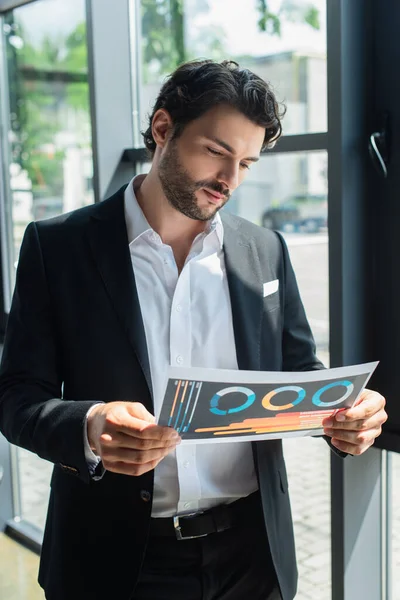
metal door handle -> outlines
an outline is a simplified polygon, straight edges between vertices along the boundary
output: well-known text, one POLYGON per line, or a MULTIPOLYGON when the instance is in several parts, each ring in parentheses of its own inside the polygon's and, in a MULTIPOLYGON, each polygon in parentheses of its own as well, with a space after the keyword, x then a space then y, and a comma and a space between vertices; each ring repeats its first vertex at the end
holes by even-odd
POLYGON ((387 167, 384 159, 378 147, 378 143, 382 138, 382 133, 379 132, 375 132, 370 135, 370 153, 374 163, 377 167, 379 172, 380 168, 381 169, 384 177, 387 178, 387 167), (371 151, 372 147, 372 153, 371 151))
POLYGON ((390 136, 391 132, 390 130, 389 115, 386 110, 383 114, 383 125, 381 130, 372 133, 369 138, 369 152, 373 163, 378 172, 383 175, 384 178, 387 178, 388 171, 387 167, 389 162, 390 154, 390 136))

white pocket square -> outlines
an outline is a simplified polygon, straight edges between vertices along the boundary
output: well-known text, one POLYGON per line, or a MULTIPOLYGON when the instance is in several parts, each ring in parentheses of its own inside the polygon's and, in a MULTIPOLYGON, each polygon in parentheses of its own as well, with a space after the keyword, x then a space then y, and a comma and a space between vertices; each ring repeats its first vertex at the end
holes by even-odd
POLYGON ((279 287, 279 280, 277 279, 272 281, 264 283, 263 286, 263 296, 265 297, 270 295, 278 291, 279 287))

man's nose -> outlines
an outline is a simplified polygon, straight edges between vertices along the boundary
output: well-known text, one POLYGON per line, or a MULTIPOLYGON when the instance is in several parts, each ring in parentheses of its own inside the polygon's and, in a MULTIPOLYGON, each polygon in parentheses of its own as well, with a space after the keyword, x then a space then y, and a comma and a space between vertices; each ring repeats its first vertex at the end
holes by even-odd
POLYGON ((219 174, 218 181, 232 192, 238 187, 239 183, 239 166, 234 164, 229 165, 225 165, 219 174))

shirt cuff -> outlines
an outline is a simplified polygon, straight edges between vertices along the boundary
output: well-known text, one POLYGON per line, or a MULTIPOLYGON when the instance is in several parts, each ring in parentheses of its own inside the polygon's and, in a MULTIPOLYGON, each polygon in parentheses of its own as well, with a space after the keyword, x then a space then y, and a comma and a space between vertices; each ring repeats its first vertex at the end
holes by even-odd
POLYGON ((87 429, 87 425, 88 417, 96 405, 102 404, 104 403, 98 402, 90 407, 87 413, 86 413, 83 431, 84 453, 85 457, 89 471, 92 477, 94 476, 96 468, 101 461, 101 457, 94 453, 90 447, 88 437, 87 429))

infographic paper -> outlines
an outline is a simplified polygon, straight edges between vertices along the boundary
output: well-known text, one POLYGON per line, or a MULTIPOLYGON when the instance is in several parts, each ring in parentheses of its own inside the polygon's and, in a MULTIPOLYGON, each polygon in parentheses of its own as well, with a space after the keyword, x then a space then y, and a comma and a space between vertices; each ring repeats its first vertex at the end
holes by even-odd
POLYGON ((356 403, 379 362, 372 362, 359 365, 305 372, 269 372, 169 367, 166 389, 158 423, 172 427, 178 431, 184 443, 198 443, 244 441, 300 436, 322 435, 323 431, 322 420, 356 403))

